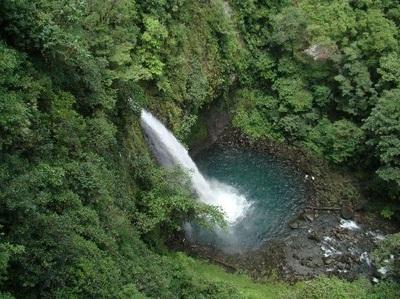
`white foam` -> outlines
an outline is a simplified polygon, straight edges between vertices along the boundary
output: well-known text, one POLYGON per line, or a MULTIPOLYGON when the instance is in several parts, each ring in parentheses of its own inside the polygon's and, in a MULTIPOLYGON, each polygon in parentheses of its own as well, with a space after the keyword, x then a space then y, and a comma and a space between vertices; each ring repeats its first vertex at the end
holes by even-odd
POLYGON ((346 229, 352 230, 356 230, 360 229, 359 225, 354 221, 353 220, 349 220, 341 219, 340 222, 340 227, 346 229))
POLYGON ((334 268, 328 268, 327 267, 326 272, 331 272, 335 270, 334 268))
POLYGON ((376 232, 372 231, 369 231, 365 234, 372 236, 374 242, 376 242, 381 241, 385 239, 385 236, 379 232, 377 230, 376 232))
POLYGON ((323 239, 325 242, 332 242, 335 240, 333 238, 328 236, 324 236, 323 239))
POLYGON ((216 180, 211 180, 210 185, 211 189, 214 194, 213 198, 214 202, 210 202, 210 204, 220 207, 224 213, 227 221, 230 224, 236 223, 238 221, 244 216, 244 212, 247 211, 251 204, 246 200, 245 196, 241 195, 234 187, 227 185, 216 180))
POLYGON ((369 257, 368 252, 363 252, 360 256, 359 260, 362 262, 364 261, 369 267, 372 265, 371 261, 369 257))
POLYGON ((338 250, 333 246, 335 244, 331 244, 335 242, 334 239, 328 236, 325 236, 323 239, 321 247, 322 252, 323 250, 324 256, 324 257, 328 257, 332 256, 341 255, 342 253, 342 252, 338 250))
POLYGON ((384 276, 387 274, 388 270, 388 268, 386 267, 380 267, 377 271, 383 275, 384 276))

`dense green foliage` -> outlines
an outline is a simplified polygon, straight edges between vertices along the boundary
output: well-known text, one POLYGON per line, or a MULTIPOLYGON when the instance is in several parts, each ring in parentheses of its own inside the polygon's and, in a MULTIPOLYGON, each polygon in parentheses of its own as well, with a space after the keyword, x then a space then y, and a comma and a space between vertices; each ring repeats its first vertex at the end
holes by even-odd
POLYGON ((390 198, 399 197, 400 184, 399 179, 400 94, 398 90, 400 59, 399 35, 400 31, 400 7, 397 1, 351 1, 347 0, 327 1, 306 0, 300 1, 260 1, 246 0, 233 2, 241 35, 247 46, 247 63, 239 79, 240 90, 236 92, 235 101, 234 124, 254 139, 267 138, 286 141, 308 148, 336 165, 363 166, 362 170, 370 174, 376 173, 384 187, 379 191, 390 198))
MULTIPOLYGON (((154 254, 140 239, 140 235, 162 228, 166 232, 180 226, 187 217, 199 217, 215 212, 193 200, 178 175, 164 173, 155 167, 146 150, 136 124, 125 123, 130 119, 127 115, 120 115, 122 123, 114 124, 106 108, 98 108, 88 115, 75 107, 77 99, 72 93, 61 90, 46 73, 34 70, 32 65, 22 55, 3 44, 1 48, 2 61, 5 66, 2 71, 2 150, 0 174, 1 181, 2 267, 2 286, 22 297, 68 297, 131 298, 137 289, 153 296, 169 297, 182 287, 172 274, 178 266, 171 260, 154 254), (117 137, 117 125, 121 126, 121 130, 130 130, 126 137, 117 137), (12 271, 7 272, 7 264, 12 271)), ((138 117, 131 115, 132 121, 138 117)))
POLYGON ((383 240, 381 240, 379 246, 373 253, 373 258, 375 263, 378 267, 382 267, 386 268, 388 272, 392 277, 396 279, 400 278, 400 260, 396 259, 394 253, 400 252, 400 233, 396 233, 388 236, 383 240))
POLYGON ((151 159, 139 128, 137 112, 151 97, 155 85, 159 91, 158 100, 166 102, 163 111, 171 111, 171 117, 181 117, 180 104, 193 106, 188 112, 187 123, 192 118, 191 113, 207 101, 220 83, 211 78, 228 72, 222 55, 233 55, 228 47, 210 33, 218 34, 219 21, 212 22, 210 18, 218 20, 221 8, 196 3, 153 1, 138 3, 131 1, 2 1, 0 21, 1 32, 0 51, 0 221, 1 225, 0 256, 1 289, 24 298, 136 298, 139 292, 152 297, 167 298, 208 292, 207 285, 195 287, 190 276, 181 271, 179 263, 149 248, 163 244, 159 239, 181 226, 186 219, 220 216, 215 209, 202 205, 193 199, 179 173, 166 173, 158 168, 151 159), (189 34, 193 28, 207 31, 203 35, 209 38, 210 47, 198 47, 191 38, 203 38, 189 34), (202 27, 188 21, 195 12, 202 27), (183 79, 175 78, 169 70, 182 71, 183 79), (170 99, 180 91, 180 99, 170 99), (195 52, 200 56, 187 61, 195 52), (172 54, 182 50, 182 56, 172 54), (213 49, 213 54, 204 53, 213 49))
MULTIPOLYGON (((169 298, 263 298, 281 295, 286 286, 278 286, 273 292, 268 286, 255 284, 243 276, 232 276, 181 256, 171 256, 165 252, 163 242, 170 232, 178 230, 186 219, 220 219, 219 212, 192 199, 183 173, 160 170, 150 157, 138 123, 138 113, 143 106, 148 107, 167 123, 181 140, 188 140, 201 110, 217 98, 225 99, 233 114, 233 124, 255 139, 270 138, 305 146, 335 164, 362 165, 368 173, 377 173, 385 197, 398 198, 400 182, 400 52, 399 47, 400 5, 395 1, 339 0, 335 1, 215 0, 122 0, 108 1, 90 0, 2 0, 0 5, 0 293, 1 298, 169 298), (304 51, 315 45, 322 57, 314 60, 304 51)), ((391 298, 395 286, 373 287, 366 282, 350 283, 322 278, 306 288, 299 286, 292 292, 299 298, 323 298, 335 288, 340 299, 352 295, 365 298, 366 290, 391 298)))

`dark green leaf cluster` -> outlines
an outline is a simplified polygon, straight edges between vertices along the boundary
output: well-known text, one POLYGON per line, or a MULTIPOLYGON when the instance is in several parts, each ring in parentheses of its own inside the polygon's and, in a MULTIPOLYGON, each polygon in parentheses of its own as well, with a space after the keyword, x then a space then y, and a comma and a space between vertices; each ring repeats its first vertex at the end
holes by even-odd
POLYGON ((254 139, 269 138, 281 141, 285 140, 296 145, 305 146, 334 164, 360 168, 368 174, 375 174, 384 183, 387 197, 398 197, 400 190, 399 172, 400 146, 399 140, 400 110, 399 76, 400 62, 399 35, 400 31, 399 4, 395 1, 350 1, 346 0, 328 1, 313 0, 297 1, 246 1, 233 1, 240 33, 248 51, 246 64, 241 69, 239 90, 233 101, 235 108, 233 121, 235 126, 254 139))

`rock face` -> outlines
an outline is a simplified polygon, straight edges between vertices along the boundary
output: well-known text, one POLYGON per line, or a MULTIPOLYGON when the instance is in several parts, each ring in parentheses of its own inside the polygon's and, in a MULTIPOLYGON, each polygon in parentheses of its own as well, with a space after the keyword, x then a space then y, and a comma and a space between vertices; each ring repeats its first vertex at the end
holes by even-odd
POLYGON ((228 1, 224 1, 223 4, 224 13, 230 18, 232 17, 233 12, 232 8, 229 3, 228 1))
POLYGON ((332 47, 324 46, 319 44, 315 44, 304 50, 304 53, 310 56, 316 61, 324 61, 329 59, 334 55, 335 51, 334 47, 332 47))
POLYGON ((215 143, 229 125, 230 123, 230 115, 226 111, 219 109, 218 104, 216 104, 210 108, 207 113, 207 117, 203 121, 205 122, 207 129, 207 139, 198 140, 190 146, 190 155, 193 157, 197 155, 201 151, 205 150, 215 143))

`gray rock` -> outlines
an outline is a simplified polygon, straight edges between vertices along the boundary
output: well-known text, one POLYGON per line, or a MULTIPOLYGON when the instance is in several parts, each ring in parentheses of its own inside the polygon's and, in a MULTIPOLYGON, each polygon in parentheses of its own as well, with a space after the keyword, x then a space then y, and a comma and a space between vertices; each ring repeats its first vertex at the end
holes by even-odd
POLYGON ((303 219, 310 221, 310 222, 314 221, 314 216, 310 213, 304 213, 303 217, 305 218, 303 219))
POLYGON ((334 261, 332 258, 328 257, 324 258, 323 257, 323 261, 325 265, 329 265, 333 263, 334 261))
POLYGON ((319 242, 323 239, 321 237, 317 232, 313 231, 308 235, 308 238, 311 240, 317 241, 315 242, 319 242))
POLYGON ((347 206, 343 206, 341 209, 341 217, 344 219, 349 220, 353 218, 354 214, 353 210, 349 207, 347 206))
POLYGON ((298 229, 300 225, 299 224, 295 219, 294 221, 290 221, 288 224, 290 228, 294 229, 298 229))

